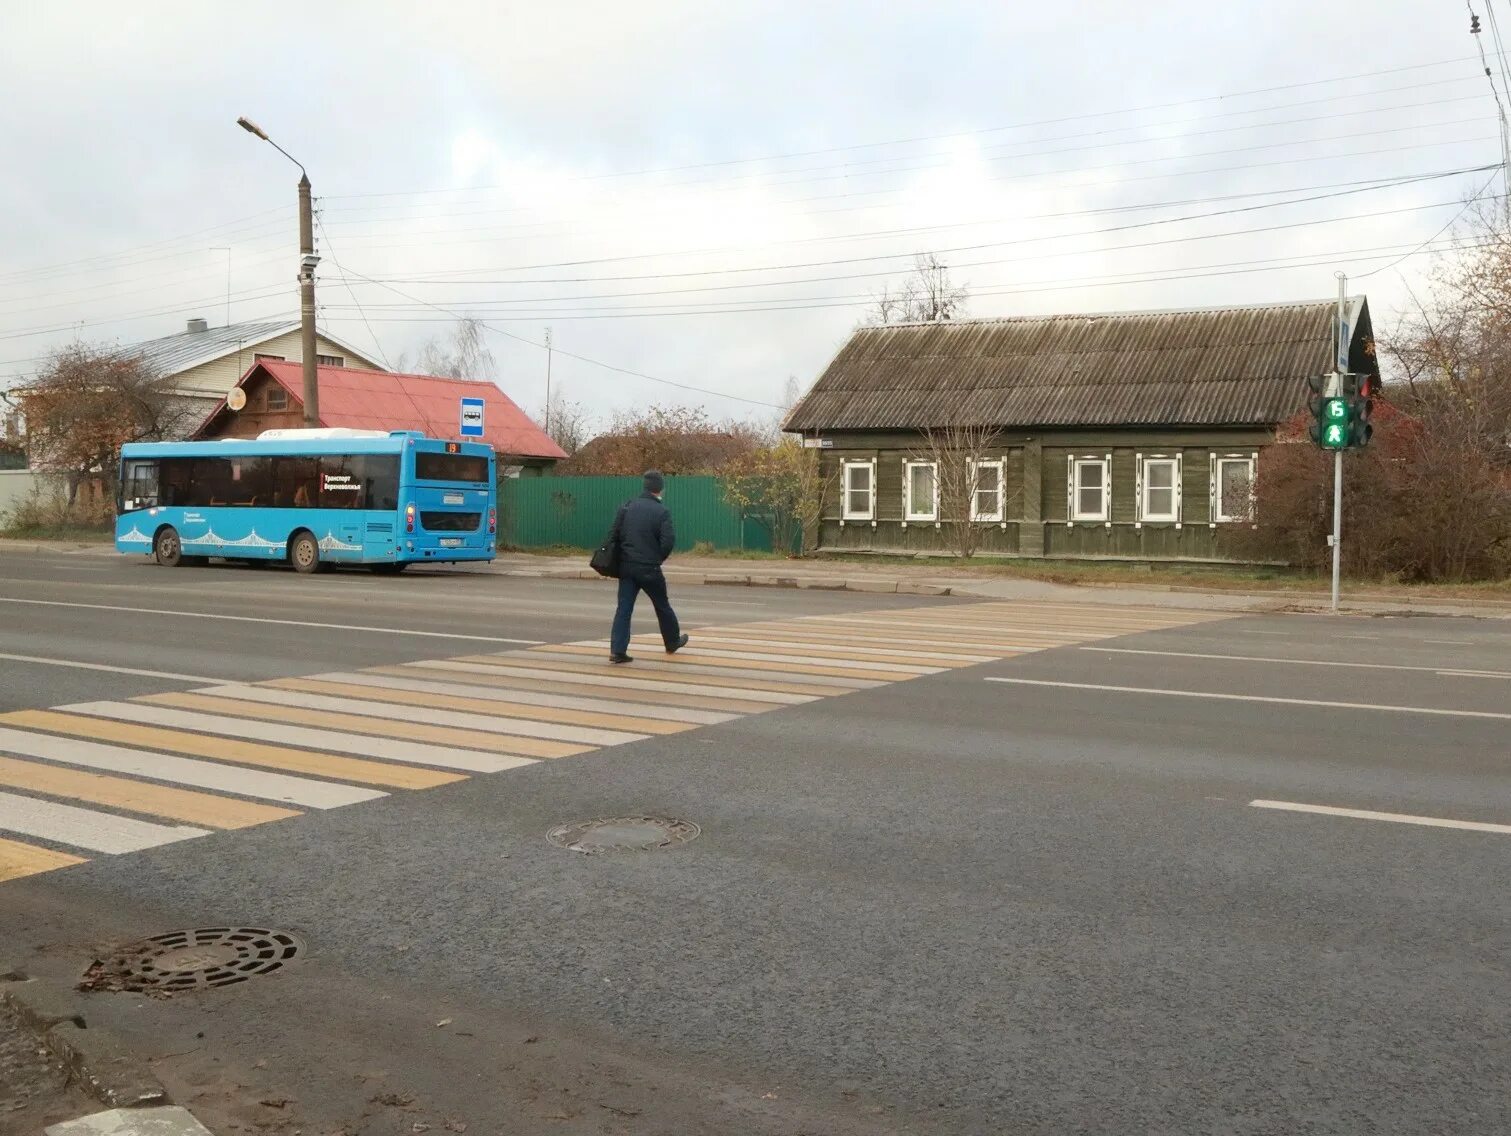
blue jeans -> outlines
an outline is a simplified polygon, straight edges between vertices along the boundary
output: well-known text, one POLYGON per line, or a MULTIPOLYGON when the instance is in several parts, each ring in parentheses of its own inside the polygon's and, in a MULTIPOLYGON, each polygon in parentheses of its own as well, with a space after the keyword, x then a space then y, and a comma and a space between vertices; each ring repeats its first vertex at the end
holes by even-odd
POLYGON ((660 568, 624 565, 619 578, 618 601, 611 634, 611 653, 615 655, 627 654, 631 636, 631 623, 633 611, 638 594, 642 591, 650 598, 656 614, 664 643, 668 649, 675 647, 680 639, 680 629, 677 617, 669 602, 666 579, 660 568))

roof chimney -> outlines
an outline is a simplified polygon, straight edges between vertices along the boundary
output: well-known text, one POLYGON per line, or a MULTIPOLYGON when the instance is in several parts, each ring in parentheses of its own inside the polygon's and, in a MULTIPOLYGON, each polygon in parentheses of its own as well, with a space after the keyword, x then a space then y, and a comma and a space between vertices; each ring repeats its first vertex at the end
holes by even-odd
POLYGON ((190 333, 202 333, 208 331, 208 326, 207 321, 203 318, 192 318, 187 321, 187 331, 190 333))

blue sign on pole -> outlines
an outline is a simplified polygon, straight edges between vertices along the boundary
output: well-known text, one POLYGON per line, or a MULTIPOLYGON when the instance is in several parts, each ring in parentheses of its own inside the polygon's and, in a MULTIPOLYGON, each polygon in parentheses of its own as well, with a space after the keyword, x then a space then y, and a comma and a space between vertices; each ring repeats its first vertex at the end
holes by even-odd
POLYGON ((460 398, 460 437, 484 437, 484 413, 485 401, 480 398, 460 398))

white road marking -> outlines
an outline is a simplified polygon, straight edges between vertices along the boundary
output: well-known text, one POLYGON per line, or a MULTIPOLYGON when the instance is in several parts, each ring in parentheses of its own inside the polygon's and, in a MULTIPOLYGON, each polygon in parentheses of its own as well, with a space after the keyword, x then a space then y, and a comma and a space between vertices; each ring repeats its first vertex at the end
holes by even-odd
POLYGON ((420 718, 449 727, 591 745, 608 746, 646 740, 647 734, 484 714, 333 696, 285 689, 242 685, 224 685, 200 689, 192 693, 276 706, 284 705, 365 717, 410 722, 420 718))
POLYGON ((72 660, 68 660, 13 654, 0 653, 0 660, 12 661, 131 675, 136 676, 194 683, 222 682, 227 680, 208 677, 115 666, 72 660))
POLYGON ((1382 636, 1371 634, 1345 634, 1338 637, 1342 638, 1360 640, 1379 640, 1382 636))
POLYGON ((1511 825, 1422 816, 1268 800, 1254 800, 1248 803, 1255 808, 1279 810, 1425 826, 1507 834, 1511 834, 1511 825))
MULTIPOLYGON (((887 683, 881 679, 842 678, 834 676, 739 667, 722 667, 712 663, 681 662, 677 663, 662 661, 638 652, 633 657, 636 661, 632 665, 639 673, 671 674, 718 677, 758 682, 780 682, 840 692, 877 687, 887 683)), ((588 655, 546 649, 528 652, 527 658, 533 660, 590 665, 598 660, 588 655)), ((573 673, 542 667, 537 674, 573 673)), ((589 643, 576 643, 571 646, 589 646, 589 643)), ((607 666, 605 644, 603 662, 607 666)))
POLYGON ((60 601, 0 597, 0 603, 7 603, 178 617, 242 622, 316 629, 367 632, 385 635, 396 635, 524 645, 539 645, 543 641, 536 640, 382 627, 301 621, 214 613, 182 611, 60 601))
MULTIPOLYGON (((753 651, 710 647, 707 640, 702 640, 683 651, 683 657, 696 661, 700 656, 723 659, 837 667, 876 673, 878 678, 890 677, 909 678, 921 675, 940 673, 944 668, 924 664, 914 665, 859 661, 826 657, 822 652, 805 648, 800 651, 791 650, 794 645, 788 645, 789 654, 772 651, 753 651)), ((577 644, 608 650, 610 646, 608 639, 577 644)), ((659 640, 643 639, 639 641, 649 650, 661 644, 659 640)))
POLYGON ((0 791, 0 830, 40 838, 62 844, 104 853, 128 853, 207 835, 207 830, 185 826, 160 825, 103 812, 8 793, 0 791))
POLYGON ((756 689, 708 686, 697 684, 638 679, 623 672, 639 665, 638 663, 616 668, 602 675, 580 672, 557 672, 537 668, 465 663, 448 660, 422 660, 407 665, 441 670, 536 681, 555 681, 570 686, 617 687, 628 690, 699 695, 718 698, 796 705, 814 701, 823 696, 756 689))
POLYGON ((1284 636, 1292 633, 1285 631, 1243 628, 1234 628, 1233 631, 1243 634, 1284 636))
POLYGON ((332 672, 308 677, 314 680, 422 693, 431 693, 472 699, 587 711, 694 724, 719 724, 743 717, 739 714, 537 692, 512 691, 494 687, 359 672, 332 672))
POLYGON ((328 752, 351 754, 364 757, 457 770, 490 773, 533 763, 534 759, 519 756, 501 755, 408 741, 199 713, 139 703, 117 702, 97 702, 58 707, 60 711, 186 730, 226 737, 235 737, 328 752))
POLYGON ((1511 672, 1458 670, 1446 670, 1440 667, 1276 657, 1252 656, 1108 647, 1104 646, 1082 646, 1081 650, 1101 653, 1260 663, 1419 672, 1458 677, 1511 678, 1511 672))
POLYGON ((1002 677, 986 677, 984 681, 996 683, 1124 693, 1220 700, 1242 701, 1259 703, 1430 715, 1435 716, 1501 720, 1511 720, 1511 713, 1449 709, 1292 698, 1099 684, 1002 677))
POLYGON ((1427 644, 1440 645, 1470 645, 1472 641, 1468 640, 1424 639, 1420 641, 1427 644))
MULTIPOLYGON (((868 656, 905 656, 924 662, 937 661, 976 664, 996 661, 998 656, 991 654, 968 654, 934 651, 919 651, 905 644, 891 647, 878 647, 871 641, 861 640, 851 643, 838 640, 820 640, 795 635, 788 639, 776 638, 769 632, 748 632, 739 626, 721 629, 718 633, 697 636, 695 646, 700 650, 712 645, 723 650, 751 650, 764 647, 780 648, 787 650, 801 649, 812 654, 827 655, 831 651, 868 656)), ((655 638, 645 638, 645 642, 655 645, 655 638)))
POLYGON ((278 773, 180 757, 71 738, 0 728, 0 752, 40 758, 60 763, 319 809, 335 808, 387 796, 386 792, 278 773))

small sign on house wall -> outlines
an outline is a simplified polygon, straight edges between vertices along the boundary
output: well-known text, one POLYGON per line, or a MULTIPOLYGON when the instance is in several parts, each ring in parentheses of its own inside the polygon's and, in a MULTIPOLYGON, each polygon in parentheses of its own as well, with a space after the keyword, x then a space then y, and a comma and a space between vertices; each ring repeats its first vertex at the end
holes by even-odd
POLYGON ((473 437, 480 438, 484 436, 484 400, 480 398, 460 398, 460 414, 459 433, 461 437, 473 437))

